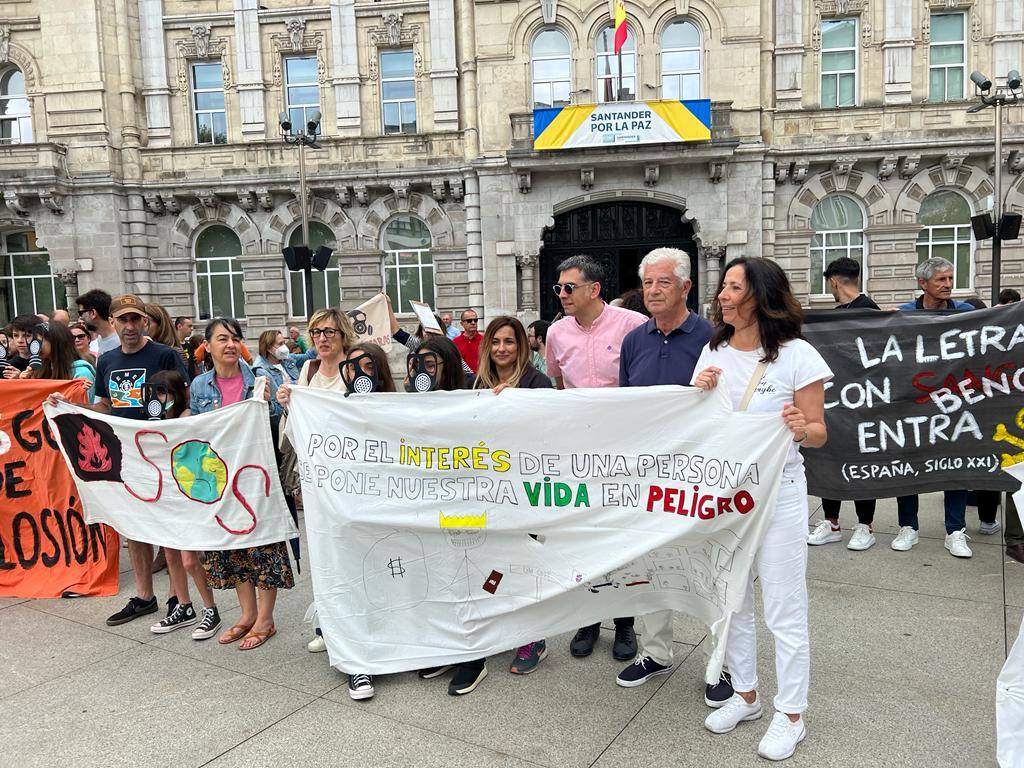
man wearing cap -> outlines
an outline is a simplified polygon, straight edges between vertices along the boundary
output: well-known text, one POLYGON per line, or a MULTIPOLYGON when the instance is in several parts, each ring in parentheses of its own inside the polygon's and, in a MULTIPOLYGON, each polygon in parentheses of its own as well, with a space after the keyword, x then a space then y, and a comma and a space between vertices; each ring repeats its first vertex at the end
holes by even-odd
MULTIPOLYGON (((90 407, 99 412, 126 418, 143 420, 147 418, 144 396, 147 381, 159 371, 177 370, 187 383, 189 380, 181 356, 172 348, 154 341, 146 336, 149 324, 145 303, 132 293, 115 297, 110 306, 110 315, 121 346, 106 352, 98 358, 95 388, 97 402, 90 407)), ((153 547, 149 544, 129 540, 128 545, 135 575, 136 593, 124 608, 108 618, 105 622, 111 626, 124 624, 140 616, 156 612, 159 605, 153 590, 153 547)), ((57 394, 47 397, 51 402, 65 398, 57 394)))

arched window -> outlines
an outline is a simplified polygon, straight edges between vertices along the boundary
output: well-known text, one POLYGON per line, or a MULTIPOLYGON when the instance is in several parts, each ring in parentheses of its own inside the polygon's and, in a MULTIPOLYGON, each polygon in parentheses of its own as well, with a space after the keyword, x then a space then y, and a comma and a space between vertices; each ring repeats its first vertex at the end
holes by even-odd
POLYGON ((551 28, 542 30, 534 39, 531 49, 531 60, 533 109, 568 105, 570 101, 571 83, 571 50, 569 40, 565 33, 558 29, 551 28))
POLYGON ((32 143, 32 130, 29 103, 25 91, 25 82, 23 73, 18 68, 10 68, 0 73, 0 144, 32 143))
POLYGON ((223 317, 244 318, 245 312, 242 282, 243 274, 238 257, 242 251, 240 240, 232 229, 223 225, 213 225, 203 230, 195 241, 195 270, 197 290, 197 305, 198 315, 201 320, 223 317))
POLYGON ((701 38, 699 30, 695 24, 686 20, 678 20, 671 23, 663 32, 661 47, 661 69, 662 99, 699 99, 701 95, 701 77, 702 57, 701 38))
MULTIPOLYGON (((322 272, 314 269, 312 273, 313 293, 313 305, 315 309, 340 307, 341 298, 340 275, 336 251, 331 255, 327 268, 322 272)), ((303 271, 289 271, 291 317, 306 317, 306 302, 303 271)), ((337 245, 333 232, 323 223, 316 221, 309 221, 309 247, 313 253, 318 247, 325 246, 337 251, 337 245)), ((289 245, 294 247, 302 244, 302 229, 300 225, 293 230, 289 240, 289 245)))
POLYGON ((16 315, 46 313, 58 308, 66 308, 67 304, 63 282, 52 274, 49 255, 46 250, 38 247, 33 230, 6 234, 0 237, 0 308, 0 326, 6 326, 16 315))
POLYGON ((973 247, 972 230, 970 221, 971 211, 970 205, 962 195, 950 190, 939 190, 928 195, 922 202, 917 221, 923 225, 917 241, 918 264, 932 257, 943 257, 954 264, 954 288, 959 289, 970 289, 972 282, 972 265, 973 247))
POLYGON ((396 312, 409 313, 413 311, 409 301, 414 300, 434 306, 434 267, 430 250, 431 236, 426 224, 418 218, 410 216, 401 216, 392 220, 386 227, 383 238, 385 288, 396 312))
POLYGON ((598 34, 596 44, 597 93, 599 102, 607 102, 619 100, 632 100, 636 98, 637 65, 635 36, 627 24, 627 37, 621 52, 622 71, 621 88, 625 90, 620 99, 616 98, 617 90, 620 86, 619 56, 614 53, 614 27, 605 26, 598 34))
POLYGON ((866 284, 867 275, 865 261, 864 215, 860 207, 850 198, 840 195, 829 195, 817 203, 812 212, 811 226, 814 231, 810 251, 810 293, 817 295, 828 294, 823 273, 828 263, 840 257, 850 257, 861 265, 862 286, 866 284))

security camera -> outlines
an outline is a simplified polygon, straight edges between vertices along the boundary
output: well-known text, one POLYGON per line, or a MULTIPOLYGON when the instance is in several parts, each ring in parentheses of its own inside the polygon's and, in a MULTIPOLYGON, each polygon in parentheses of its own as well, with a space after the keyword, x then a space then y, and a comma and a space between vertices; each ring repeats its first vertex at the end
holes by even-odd
POLYGON ((1011 90, 1015 91, 1020 89, 1022 84, 1021 73, 1017 70, 1010 70, 1007 76, 1007 85, 1011 90))
POLYGON ((321 113, 319 110, 315 110, 310 114, 307 126, 307 133, 314 136, 318 131, 321 120, 321 113))
POLYGON ((991 91, 992 83, 985 75, 978 71, 973 71, 970 76, 971 81, 973 82, 980 91, 985 92, 991 91))
POLYGON ((291 131, 292 126, 288 112, 283 111, 279 113, 279 122, 281 129, 283 133, 287 133, 291 131))

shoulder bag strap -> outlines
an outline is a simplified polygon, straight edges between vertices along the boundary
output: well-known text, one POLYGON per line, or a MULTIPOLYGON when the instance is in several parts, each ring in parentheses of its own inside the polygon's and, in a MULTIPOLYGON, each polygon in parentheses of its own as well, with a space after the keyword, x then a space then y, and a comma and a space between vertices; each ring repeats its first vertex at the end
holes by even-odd
POLYGON ((762 378, 768 366, 768 362, 759 361, 753 372, 752 376, 737 410, 742 411, 746 411, 758 384, 762 378))

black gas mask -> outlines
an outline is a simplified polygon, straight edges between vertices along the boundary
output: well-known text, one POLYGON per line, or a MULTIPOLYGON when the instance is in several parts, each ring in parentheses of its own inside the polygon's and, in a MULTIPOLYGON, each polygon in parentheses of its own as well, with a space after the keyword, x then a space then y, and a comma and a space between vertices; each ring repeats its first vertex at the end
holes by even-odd
POLYGON ((412 393, 420 393, 434 391, 438 389, 437 371, 441 364, 440 356, 432 351, 410 353, 407 358, 407 365, 408 375, 405 387, 406 391, 412 393))
POLYGON ((364 394, 380 391, 383 385, 376 363, 370 353, 364 353, 356 357, 345 361, 342 365, 342 372, 347 390, 346 396, 353 393, 364 394))
POLYGON ((32 336, 28 342, 27 346, 27 350, 29 354, 29 367, 34 371, 40 370, 43 362, 41 356, 42 345, 49 330, 48 324, 42 323, 34 327, 32 336))
POLYGON ((173 405, 173 400, 171 400, 171 393, 164 387, 160 385, 156 385, 146 384, 144 389, 143 406, 148 419, 151 420, 161 420, 165 411, 173 405), (164 399, 163 402, 160 397, 162 395, 164 399))

